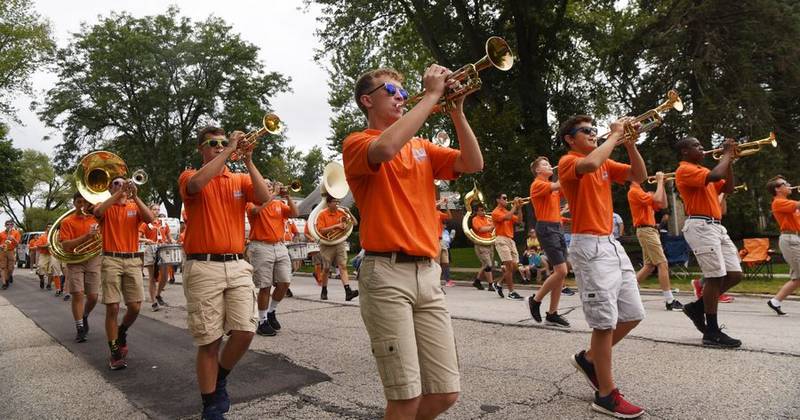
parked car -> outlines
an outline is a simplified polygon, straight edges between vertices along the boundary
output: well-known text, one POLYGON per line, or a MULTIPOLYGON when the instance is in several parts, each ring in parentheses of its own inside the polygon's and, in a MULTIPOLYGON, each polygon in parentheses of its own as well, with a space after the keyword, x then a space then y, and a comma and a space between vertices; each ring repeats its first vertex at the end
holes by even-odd
POLYGON ((17 255, 17 267, 23 268, 30 268, 35 262, 35 256, 31 257, 29 250, 28 243, 32 240, 38 237, 45 232, 39 231, 34 232, 27 232, 22 235, 20 244, 16 247, 17 255))

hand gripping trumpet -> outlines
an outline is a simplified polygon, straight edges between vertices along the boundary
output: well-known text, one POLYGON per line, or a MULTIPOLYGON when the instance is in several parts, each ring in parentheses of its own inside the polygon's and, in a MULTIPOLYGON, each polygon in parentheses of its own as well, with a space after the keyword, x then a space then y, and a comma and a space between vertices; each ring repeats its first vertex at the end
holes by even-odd
POLYGON ((262 121, 262 128, 247 133, 237 144, 236 150, 230 155, 229 159, 232 161, 239 161, 252 149, 256 146, 258 138, 262 137, 269 133, 274 135, 279 134, 283 131, 284 126, 279 117, 275 114, 270 113, 265 115, 262 121))
MULTIPOLYGON (((769 136, 763 139, 739 144, 735 145, 734 156, 735 159, 752 155, 758 153, 763 148, 767 146, 777 147, 777 140, 774 132, 771 132, 769 136)), ((724 153, 724 148, 716 148, 702 152, 707 155, 711 154, 714 160, 720 160, 724 153)))
MULTIPOLYGON (((651 109, 636 117, 629 123, 625 125, 623 137, 618 140, 617 144, 631 143, 635 143, 641 133, 648 132, 659 126, 663 123, 663 114, 673 109, 681 113, 684 108, 682 101, 677 91, 671 89, 667 94, 667 100, 655 108, 651 109), (642 123, 638 130, 634 126, 635 123, 642 123)), ((598 138, 606 138, 611 134, 608 132, 598 138)))

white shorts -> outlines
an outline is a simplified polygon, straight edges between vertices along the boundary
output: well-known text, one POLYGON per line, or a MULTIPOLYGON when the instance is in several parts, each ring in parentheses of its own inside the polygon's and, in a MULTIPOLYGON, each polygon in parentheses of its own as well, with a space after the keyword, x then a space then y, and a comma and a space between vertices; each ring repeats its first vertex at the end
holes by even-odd
POLYGON ((157 245, 153 244, 148 244, 144 246, 143 261, 143 266, 151 266, 155 264, 157 253, 157 245))
POLYGON ((727 229, 719 223, 709 223, 705 220, 693 219, 686 219, 682 230, 685 239, 692 250, 705 278, 717 278, 724 277, 729 272, 741 272, 740 260, 737 249, 727 234, 727 229))
POLYGON ((613 236, 601 236, 585 234, 573 234, 568 251, 568 262, 572 265, 581 299, 586 321, 591 328, 601 330, 615 329, 618 322, 638 321, 644 319, 645 313, 639 292, 635 271, 623 247, 613 236))

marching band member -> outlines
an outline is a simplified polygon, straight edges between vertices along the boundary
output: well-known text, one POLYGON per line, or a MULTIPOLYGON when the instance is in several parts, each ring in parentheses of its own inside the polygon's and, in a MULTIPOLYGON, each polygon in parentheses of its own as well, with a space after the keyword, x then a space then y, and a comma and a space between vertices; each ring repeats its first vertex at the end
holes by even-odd
POLYGON ((142 200, 138 197, 136 185, 131 181, 119 176, 113 179, 108 187, 111 197, 94 207, 93 214, 99 220, 103 242, 103 256, 101 266, 101 282, 103 302, 106 306, 105 326, 110 352, 109 366, 112 371, 127 368, 126 357, 128 352, 127 339, 127 331, 135 321, 140 311, 143 298, 142 254, 138 252, 138 228, 141 222, 150 223, 153 219, 153 215, 142 200), (120 301, 124 300, 127 309, 121 324, 117 326, 120 301))
MULTIPOLYGON (((347 269, 347 245, 345 240, 335 245, 327 245, 320 242, 320 255, 323 261, 321 284, 322 288, 320 297, 323 301, 328 299, 327 292, 328 279, 330 274, 330 269, 334 264, 338 267, 341 279, 345 292, 345 300, 350 301, 359 296, 359 290, 352 290, 349 284, 349 275, 347 269)), ((319 213, 316 222, 316 228, 320 235, 327 235, 331 233, 346 229, 344 218, 349 216, 339 208, 339 200, 331 196, 326 196, 327 209, 319 213)), ((353 223, 357 225, 357 221, 353 220, 353 223)))
POLYGON ((434 179, 452 180, 462 173, 472 173, 482 169, 483 161, 479 146, 463 112, 463 97, 455 100, 450 116, 457 132, 460 150, 444 148, 415 136, 443 95, 450 70, 435 64, 427 69, 423 78, 425 93, 420 102, 404 116, 404 107, 408 94, 402 87, 403 76, 395 70, 386 68, 369 71, 358 79, 354 89, 356 103, 368 119, 368 129, 352 133, 343 142, 343 158, 347 180, 362 218, 360 238, 365 255, 359 270, 360 289, 362 293, 360 309, 387 398, 385 418, 435 418, 455 403, 461 390, 453 330, 440 282, 440 267, 431 260, 439 253, 436 226, 434 179))
MULTIPOLYGON (((506 285, 508 289, 508 295, 506 298, 512 300, 523 300, 522 296, 514 291, 513 274, 518 268, 519 256, 517 248, 513 238, 514 230, 514 225, 518 223, 521 218, 521 207, 516 200, 512 203, 511 211, 507 210, 508 199, 506 194, 500 192, 496 199, 497 205, 492 212, 492 218, 495 228, 496 239, 494 245, 501 262, 504 266, 503 277, 503 281, 506 285)), ((504 297, 501 283, 497 282, 494 286, 500 298, 504 297)))
MULTIPOLYGON (((308 257, 312 262, 314 269, 313 276, 318 285, 322 286, 322 259, 318 250, 314 250, 308 252, 308 257)), ((316 242, 310 233, 307 221, 304 227, 304 238, 305 242, 310 243, 314 243, 316 242)))
MULTIPOLYGON (((45 232, 29 243, 30 252, 37 252, 37 270, 36 272, 40 279, 40 288, 45 288, 45 278, 47 278, 46 289, 51 291, 52 283, 55 282, 57 290, 61 288, 62 272, 60 262, 50 254, 48 246, 48 233, 52 226, 52 223, 48 223, 45 228, 45 232)), ((57 291, 56 296, 60 296, 61 292, 57 291)))
POLYGON ((664 175, 662 171, 655 174, 657 186, 655 193, 644 191, 640 183, 631 181, 627 196, 633 220, 634 229, 642 250, 644 266, 637 273, 637 282, 640 283, 648 277, 657 268, 658 279, 665 301, 666 311, 683 310, 683 305, 673 295, 670 282, 668 262, 662 247, 659 229, 655 222, 655 210, 664 208, 668 206, 664 183, 664 175))
POLYGON ((722 146, 724 151, 718 164, 711 170, 700 165, 704 159, 703 146, 697 139, 689 137, 677 142, 676 147, 680 154, 681 161, 675 175, 676 186, 683 200, 687 217, 682 231, 687 242, 694 253, 705 279, 705 283, 701 298, 684 306, 684 312, 703 335, 703 345, 723 347, 740 347, 741 341, 731 337, 720 330, 717 317, 718 301, 719 296, 741 281, 742 273, 737 250, 720 221, 722 213, 718 196, 719 192, 731 193, 733 189, 733 163, 736 144, 733 139, 726 139, 722 146))
POLYGON ((624 126, 631 123, 631 118, 623 118, 611 124, 611 132, 603 145, 597 146, 597 129, 592 126, 593 119, 585 115, 576 115, 561 124, 557 137, 569 145, 570 151, 560 159, 558 167, 561 188, 568 202, 572 218, 572 235, 567 257, 574 270, 586 320, 592 330, 590 348, 572 356, 571 362, 587 379, 595 394, 592 410, 613 416, 631 418, 640 416, 645 411, 626 400, 616 387, 612 374, 612 347, 625 337, 645 316, 633 267, 623 247, 612 235, 612 212, 611 182, 621 183, 631 180, 640 182, 646 178, 645 164, 633 141, 624 143, 631 165, 623 164, 609 158, 624 132, 624 126))
MULTIPOLYGON (((473 282, 473 286, 480 290, 484 289, 481 283, 481 278, 485 276, 488 286, 488 290, 491 292, 495 291, 492 271, 493 263, 494 245, 484 245, 475 243, 474 250, 481 264, 481 268, 473 282)), ((470 222, 471 227, 477 236, 486 239, 491 239, 491 233, 495 229, 492 220, 487 217, 484 204, 479 202, 475 207, 475 213, 470 222)))
POLYGON ((243 160, 249 174, 234 174, 226 167, 226 162, 244 136, 240 131, 233 132, 229 141, 222 128, 206 127, 198 132, 198 150, 204 164, 199 170, 187 169, 179 177, 179 189, 188 215, 184 247, 186 258, 183 283, 187 304, 189 330, 198 349, 196 362, 198 383, 203 403, 203 418, 220 418, 229 410, 230 400, 226 389, 227 375, 249 347, 258 323, 256 293, 253 284, 253 267, 243 259, 245 208, 247 202, 263 203, 271 200, 269 189, 252 160, 252 149, 244 153, 243 160), (229 334, 226 344, 222 347, 222 337, 229 334))
POLYGON ((442 268, 441 280, 445 282, 445 287, 451 287, 455 286, 455 282, 450 279, 450 270, 449 245, 451 241, 449 232, 446 232, 445 221, 452 219, 452 213, 447 203, 448 202, 447 197, 443 197, 440 201, 436 203, 437 209, 439 205, 444 205, 446 212, 444 212, 437 210, 438 221, 439 220, 437 232, 440 244, 440 252, 436 259, 442 268))
MULTIPOLYGON (((71 308, 77 331, 76 342, 85 342, 89 329, 88 319, 89 315, 96 305, 101 282, 101 273, 102 257, 98 255, 88 260, 80 263, 66 264, 66 275, 68 291, 72 296, 71 308)), ((91 213, 90 205, 78 191, 73 196, 73 206, 77 211, 63 219, 60 225, 59 236, 63 250, 67 252, 73 252, 79 246, 96 239, 100 232, 98 222, 91 213)))
POLYGON ((551 181, 553 170, 548 159, 542 156, 537 158, 532 162, 531 169, 535 178, 530 187, 530 198, 536 218, 535 233, 553 270, 534 296, 528 297, 529 311, 536 322, 542 322, 540 307, 543 299, 549 292, 550 296, 549 311, 546 312, 545 319, 548 325, 568 328, 571 324, 563 317, 557 313, 561 294, 568 271, 567 264, 567 249, 562 229, 560 209, 560 183, 551 181))
POLYGON ((249 244, 246 249, 248 260, 253 267, 253 282, 258 291, 258 306, 259 322, 256 332, 263 336, 274 336, 281 326, 276 317, 277 306, 284 297, 292 279, 292 267, 287 247, 284 243, 285 227, 289 218, 297 216, 298 212, 296 205, 289 195, 287 187, 273 183, 273 199, 261 205, 247 204, 247 216, 250 222, 249 244), (270 292, 274 284, 275 288, 270 300, 270 292))
POLYGON ((142 223, 139 228, 140 240, 144 241, 147 245, 144 252, 143 263, 147 270, 148 274, 148 289, 152 311, 158 311, 160 306, 167 306, 161 295, 166 285, 168 278, 168 267, 160 262, 158 258, 158 247, 159 245, 172 243, 169 226, 159 217, 160 208, 160 204, 152 204, 149 209, 156 219, 149 223, 142 223))
POLYGON ((785 283, 773 298, 767 301, 767 305, 779 315, 785 315, 781 308, 781 302, 795 291, 800 285, 800 201, 792 200, 788 198, 792 190, 790 184, 780 174, 767 182, 767 188, 774 198, 771 206, 774 217, 779 225, 781 233, 779 240, 779 245, 783 257, 789 266, 789 271, 790 280, 785 283))
POLYGON ((14 224, 12 220, 5 221, 5 230, 0 233, 0 258, 0 272, 3 282, 2 289, 7 289, 13 282, 13 274, 16 264, 16 248, 21 240, 21 235, 19 231, 14 228, 14 224))

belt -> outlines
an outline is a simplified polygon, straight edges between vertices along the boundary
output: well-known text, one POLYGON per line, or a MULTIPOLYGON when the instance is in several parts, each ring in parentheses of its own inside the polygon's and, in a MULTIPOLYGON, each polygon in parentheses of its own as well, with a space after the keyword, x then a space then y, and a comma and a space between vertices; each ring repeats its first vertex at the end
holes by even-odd
POLYGON ((781 234, 800 235, 800 231, 793 231, 787 230, 783 230, 782 229, 781 234))
POLYGON ((658 226, 656 225, 637 225, 639 226, 634 226, 635 229, 646 228, 652 228, 658 230, 658 226))
POLYGON ((399 263, 418 262, 425 262, 430 261, 431 257, 417 256, 409 255, 402 252, 385 252, 365 251, 365 256, 370 256, 383 257, 392 259, 393 258, 395 262, 399 263))
POLYGON ((105 252, 105 250, 102 255, 107 256, 119 258, 139 258, 143 257, 143 253, 141 252, 127 253, 109 252, 105 252))
POLYGON ((721 224, 721 220, 706 216, 689 216, 688 219, 697 220, 702 220, 706 222, 708 224, 721 224))
POLYGON ((238 260, 243 260, 244 258, 243 254, 188 254, 186 258, 189 260, 208 261, 220 262, 224 262, 238 260))

